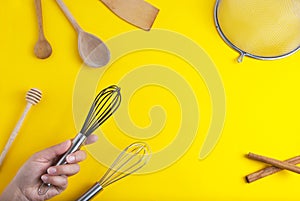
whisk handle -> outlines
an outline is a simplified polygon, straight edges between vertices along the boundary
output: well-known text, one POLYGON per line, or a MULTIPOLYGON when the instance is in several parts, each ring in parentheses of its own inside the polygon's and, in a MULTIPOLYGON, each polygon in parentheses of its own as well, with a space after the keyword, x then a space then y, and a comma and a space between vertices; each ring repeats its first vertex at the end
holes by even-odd
POLYGON ((88 201, 94 197, 96 195, 102 190, 103 190, 103 188, 100 184, 99 182, 96 182, 93 186, 78 199, 75 201, 88 201))
POLYGON ((82 133, 78 133, 74 139, 73 138, 72 145, 68 150, 60 159, 57 163, 56 166, 62 165, 68 163, 66 162, 66 158, 69 154, 73 153, 78 150, 85 141, 87 137, 83 134, 82 133))
MULTIPOLYGON (((57 166, 62 165, 68 163, 66 162, 66 158, 69 154, 73 153, 78 150, 85 141, 87 137, 83 134, 82 133, 78 133, 74 139, 72 140, 72 144, 70 148, 68 150, 60 159, 56 164, 55 166, 57 166)), ((45 195, 51 186, 51 184, 42 183, 39 188, 38 190, 38 194, 41 195, 45 195)))

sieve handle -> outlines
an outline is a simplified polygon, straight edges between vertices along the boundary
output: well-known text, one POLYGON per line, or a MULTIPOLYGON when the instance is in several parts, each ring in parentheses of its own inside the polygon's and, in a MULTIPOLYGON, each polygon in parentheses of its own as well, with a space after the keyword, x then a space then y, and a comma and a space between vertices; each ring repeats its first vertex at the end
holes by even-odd
POLYGON ((103 188, 100 184, 99 182, 96 182, 89 190, 84 193, 81 197, 76 200, 77 201, 88 201, 94 197, 96 195, 102 190, 103 190, 103 188))
POLYGON ((240 63, 242 62, 244 57, 246 54, 246 53, 242 51, 238 51, 240 52, 240 55, 237 60, 239 64, 240 63))

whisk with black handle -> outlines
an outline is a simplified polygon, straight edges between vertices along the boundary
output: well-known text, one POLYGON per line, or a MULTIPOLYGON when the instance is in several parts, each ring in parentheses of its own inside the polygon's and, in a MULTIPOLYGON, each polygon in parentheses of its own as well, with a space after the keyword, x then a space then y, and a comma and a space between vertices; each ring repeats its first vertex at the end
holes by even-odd
MULTIPOLYGON (((72 141, 72 144, 68 151, 63 155, 57 163, 56 166, 62 165, 67 163, 66 158, 69 154, 73 153, 78 150, 85 141, 90 134, 91 134, 111 116, 118 108, 121 102, 121 96, 119 87, 115 85, 112 85, 99 92, 99 93, 94 100, 81 130, 72 141)), ((45 195, 51 186, 51 184, 42 183, 38 190, 38 195, 45 195)))
POLYGON ((110 167, 101 179, 97 182, 76 201, 87 201, 91 199, 107 186, 133 173, 137 171, 147 164, 151 156, 151 152, 149 146, 145 143, 141 142, 137 142, 130 145, 123 150, 110 167))

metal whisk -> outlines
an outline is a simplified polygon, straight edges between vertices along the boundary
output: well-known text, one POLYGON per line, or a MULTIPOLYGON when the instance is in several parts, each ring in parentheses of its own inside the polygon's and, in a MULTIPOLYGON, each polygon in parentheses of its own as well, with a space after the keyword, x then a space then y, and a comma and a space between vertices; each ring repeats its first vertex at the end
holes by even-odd
MULTIPOLYGON (((62 165, 67 163, 66 158, 69 154, 73 153, 80 148, 90 134, 91 134, 111 116, 118 108, 121 102, 120 87, 113 85, 106 88, 99 92, 99 93, 94 100, 81 130, 72 141, 72 145, 69 149, 60 159, 57 163, 56 166, 62 165)), ((51 184, 42 183, 38 190, 38 195, 44 195, 48 191, 51 186, 51 184)))
POLYGON ((87 201, 91 199, 107 186, 133 173, 140 169, 145 165, 146 165, 149 160, 151 156, 151 152, 149 147, 146 143, 138 142, 130 145, 124 149, 121 153, 116 159, 101 179, 97 182, 76 201, 87 201))

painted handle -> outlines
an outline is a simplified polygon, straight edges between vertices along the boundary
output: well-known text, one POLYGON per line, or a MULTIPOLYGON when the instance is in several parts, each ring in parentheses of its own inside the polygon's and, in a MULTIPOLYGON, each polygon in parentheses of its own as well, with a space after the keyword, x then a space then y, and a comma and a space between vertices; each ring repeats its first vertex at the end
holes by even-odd
POLYGON ((65 15, 68 19, 74 28, 78 33, 82 31, 83 31, 71 13, 67 7, 62 0, 56 0, 57 4, 59 5, 61 9, 64 13, 65 15))
POLYGON ((27 103, 27 104, 22 115, 16 125, 10 136, 8 141, 5 146, 5 147, 0 156, 0 166, 2 165, 3 161, 9 150, 12 144, 17 136, 18 133, 25 119, 25 118, 29 111, 32 105, 31 103, 27 103))
POLYGON ((94 197, 96 195, 102 190, 103 190, 102 186, 97 182, 96 181, 95 185, 94 185, 86 192, 78 199, 75 201, 88 201, 94 197))

